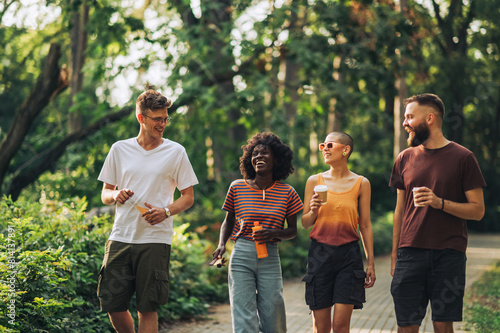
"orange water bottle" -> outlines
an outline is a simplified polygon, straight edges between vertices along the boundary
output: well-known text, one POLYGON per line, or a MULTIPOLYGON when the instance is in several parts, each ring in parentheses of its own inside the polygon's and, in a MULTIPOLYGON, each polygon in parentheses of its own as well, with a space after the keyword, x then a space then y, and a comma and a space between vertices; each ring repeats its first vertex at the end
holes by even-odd
MULTIPOLYGON (((268 257, 267 248, 266 244, 259 244, 258 241, 255 241, 255 244, 258 258, 264 258, 268 257)), ((262 226, 259 225, 259 222, 254 222, 254 226, 252 227, 252 231, 254 232, 262 229, 262 226)))

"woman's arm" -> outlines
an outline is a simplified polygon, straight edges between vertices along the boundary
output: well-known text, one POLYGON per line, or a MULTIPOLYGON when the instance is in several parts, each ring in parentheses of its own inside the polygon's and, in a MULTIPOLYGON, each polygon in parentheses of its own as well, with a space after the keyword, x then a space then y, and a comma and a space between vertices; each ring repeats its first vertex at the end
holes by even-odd
POLYGON ((359 217, 359 227, 367 261, 367 266, 365 287, 369 288, 373 286, 376 280, 374 260, 374 253, 373 246, 374 248, 373 234, 370 214, 371 192, 371 186, 369 180, 363 177, 358 201, 359 217))
POLYGON ((221 226, 220 233, 219 241, 217 249, 213 252, 213 257, 216 258, 222 258, 222 256, 225 252, 226 248, 225 246, 227 242, 231 235, 235 222, 235 214, 227 211, 225 219, 221 226))
POLYGON ((255 231, 253 235, 255 241, 261 243, 265 243, 274 239, 287 240, 296 237, 297 231, 297 214, 294 214, 286 217, 287 224, 287 228, 283 229, 268 229, 264 228, 260 230, 255 231))
POLYGON ((314 188, 318 183, 318 176, 314 175, 309 177, 306 183, 304 198, 304 208, 302 218, 302 224, 305 229, 307 229, 314 225, 318 214, 319 209, 321 206, 321 202, 318 197, 318 195, 314 193, 314 188))

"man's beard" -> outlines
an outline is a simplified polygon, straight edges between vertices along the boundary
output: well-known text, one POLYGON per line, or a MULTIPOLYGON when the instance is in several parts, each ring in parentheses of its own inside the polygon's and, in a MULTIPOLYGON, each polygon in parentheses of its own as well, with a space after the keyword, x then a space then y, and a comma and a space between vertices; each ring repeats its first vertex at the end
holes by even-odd
POLYGON ((424 143, 428 139, 430 135, 430 131, 428 125, 425 123, 423 123, 419 125, 412 129, 414 133, 410 132, 409 134, 409 138, 408 136, 407 142, 410 147, 416 147, 424 143))

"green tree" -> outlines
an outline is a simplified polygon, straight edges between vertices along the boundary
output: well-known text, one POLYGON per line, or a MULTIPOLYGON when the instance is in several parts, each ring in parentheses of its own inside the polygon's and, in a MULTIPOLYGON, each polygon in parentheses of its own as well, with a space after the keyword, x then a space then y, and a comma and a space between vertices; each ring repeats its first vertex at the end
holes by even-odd
MULTIPOLYGON (((0 68, 0 74, 3 84, 0 91, 2 126, 2 139, 0 153, 0 189, 17 199, 22 189, 34 182, 43 173, 56 167, 57 162, 71 144, 84 140, 110 123, 120 120, 129 115, 133 108, 126 107, 116 112, 108 103, 100 101, 95 92, 99 86, 96 82, 104 81, 105 64, 99 60, 103 58, 112 58, 124 53, 125 46, 129 43, 122 34, 135 32, 143 28, 141 21, 130 17, 123 17, 114 24, 113 29, 109 29, 111 16, 123 14, 112 4, 102 3, 90 12, 87 4, 74 1, 59 3, 62 13, 58 18, 38 29, 0 25, 0 32, 4 61, 0 68), (93 57, 86 68, 88 79, 83 79, 83 71, 87 54, 93 57), (71 71, 59 63, 71 58, 71 71), (99 38, 93 36, 89 45, 87 41, 87 33, 98 34, 99 38), (45 60, 39 55, 46 53, 51 40, 50 49, 45 60), (62 92, 71 85, 69 96, 62 92), (18 45, 27 45, 20 49, 18 45)), ((19 11, 27 10, 21 1, 13 1, 6 4, 2 12, 2 19, 8 10, 10 5, 17 6, 19 11)))

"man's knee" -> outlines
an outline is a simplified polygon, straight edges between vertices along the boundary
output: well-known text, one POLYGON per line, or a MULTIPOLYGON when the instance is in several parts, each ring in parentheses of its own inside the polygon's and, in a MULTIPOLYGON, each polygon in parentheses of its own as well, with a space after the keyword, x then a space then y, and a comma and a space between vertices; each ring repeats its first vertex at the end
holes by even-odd
POLYGON ((138 311, 138 316, 141 321, 141 319, 146 320, 157 320, 157 312, 155 311, 138 311))
POLYGON ((128 311, 125 311, 121 312, 108 312, 108 315, 110 319, 111 323, 117 332, 124 333, 134 333, 135 331, 133 319, 129 312, 128 311))
POLYGON ((453 326, 453 322, 440 322, 434 321, 433 324, 435 333, 453 333, 454 331, 453 326))
POLYGON ((416 325, 411 325, 413 326, 409 326, 401 327, 403 326, 398 326, 398 328, 397 332, 400 333, 418 333, 419 329, 420 326, 416 325))

